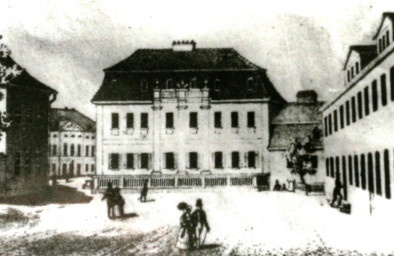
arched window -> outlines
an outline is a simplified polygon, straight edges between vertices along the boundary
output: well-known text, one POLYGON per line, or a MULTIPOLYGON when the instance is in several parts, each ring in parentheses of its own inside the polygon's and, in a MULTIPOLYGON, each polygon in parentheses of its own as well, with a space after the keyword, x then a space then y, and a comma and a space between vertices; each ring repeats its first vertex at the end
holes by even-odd
POLYGON ((391 190, 390 183, 391 185, 390 176, 390 163, 389 156, 389 152, 386 148, 386 150, 384 150, 384 170, 385 188, 385 194, 387 199, 390 199, 391 197, 391 190))
POLYGON ((63 146, 63 155, 66 156, 68 155, 68 147, 67 143, 64 143, 63 146))
POLYGON ((376 179, 376 191, 378 195, 382 195, 381 178, 380 161, 380 154, 379 152, 375 152, 375 161, 376 179))
POLYGON ((371 193, 373 193, 375 192, 374 179, 375 181, 374 176, 373 171, 374 173, 373 166, 373 158, 372 153, 368 153, 368 188, 371 193))

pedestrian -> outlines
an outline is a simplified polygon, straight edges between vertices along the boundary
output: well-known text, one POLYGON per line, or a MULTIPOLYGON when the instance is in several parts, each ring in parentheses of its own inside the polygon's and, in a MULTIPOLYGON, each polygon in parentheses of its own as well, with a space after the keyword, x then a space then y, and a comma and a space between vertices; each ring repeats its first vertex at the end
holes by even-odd
POLYGON ((119 187, 115 187, 114 190, 114 206, 118 206, 119 212, 120 217, 124 217, 124 207, 125 201, 121 194, 120 195, 120 191, 119 187))
POLYGON ((191 222, 190 207, 187 203, 183 202, 182 202, 178 204, 177 208, 183 212, 180 218, 180 228, 177 240, 176 246, 177 248, 182 250, 186 250, 190 249, 191 237, 190 231, 190 227, 192 224, 191 222))
POLYGON ((148 191, 148 180, 145 180, 143 184, 142 190, 141 191, 140 196, 139 198, 140 202, 146 202, 146 199, 148 191))
POLYGON ((114 191, 112 187, 112 183, 110 182, 107 183, 107 188, 105 192, 103 198, 102 196, 102 200, 106 199, 107 201, 107 215, 110 220, 113 216, 114 218, 114 200, 113 202, 114 196, 114 191))
POLYGON ((281 189, 281 191, 287 191, 287 188, 285 183, 283 183, 281 189))
POLYGON ((276 179, 275 184, 273 188, 273 191, 280 191, 281 189, 281 184, 280 186, 278 179, 277 181, 276 179))
POLYGON ((338 202, 337 204, 339 208, 341 205, 342 199, 343 197, 341 193, 342 184, 340 180, 339 173, 337 173, 335 181, 335 186, 333 192, 333 199, 331 203, 331 207, 334 207, 334 204, 338 197, 338 202))
POLYGON ((210 231, 210 227, 208 223, 206 213, 203 209, 203 203, 201 199, 197 199, 196 204, 197 209, 193 212, 192 216, 194 233, 195 239, 195 245, 197 249, 201 247, 205 241, 206 234, 210 231), (203 239, 201 242, 202 234, 205 229, 205 234, 203 239))

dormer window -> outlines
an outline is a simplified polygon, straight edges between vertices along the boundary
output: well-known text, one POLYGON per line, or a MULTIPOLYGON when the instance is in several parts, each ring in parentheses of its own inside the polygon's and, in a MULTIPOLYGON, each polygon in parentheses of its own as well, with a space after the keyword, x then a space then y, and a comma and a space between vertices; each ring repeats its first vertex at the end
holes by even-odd
POLYGON ((356 75, 359 74, 360 71, 359 62, 356 62, 355 66, 356 64, 356 75))
POLYGON ((254 85, 254 81, 252 77, 251 77, 247 79, 247 90, 252 90, 254 85))
POLYGON ((348 70, 347 73, 347 80, 349 83, 351 79, 350 74, 350 70, 348 70))
POLYGON ((142 80, 141 83, 141 91, 146 92, 148 91, 148 82, 146 80, 142 80))
POLYGON ((382 41, 380 38, 378 41, 378 45, 379 53, 382 52, 382 41))
POLYGON ((354 78, 354 67, 351 67, 351 78, 354 78))
POLYGON ((389 46, 390 42, 390 33, 388 29, 386 32, 386 45, 389 46))
POLYGON ((170 89, 174 88, 173 85, 173 80, 171 79, 167 79, 166 84, 166 89, 170 89))
POLYGON ((214 91, 219 91, 220 89, 220 80, 218 79, 217 78, 214 82, 214 91))

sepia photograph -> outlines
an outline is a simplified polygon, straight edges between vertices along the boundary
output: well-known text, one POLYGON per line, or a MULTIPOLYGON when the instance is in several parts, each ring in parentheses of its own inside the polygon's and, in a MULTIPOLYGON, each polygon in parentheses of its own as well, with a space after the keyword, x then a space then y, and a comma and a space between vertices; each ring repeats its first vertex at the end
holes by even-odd
POLYGON ((311 1, 307 0, 214 1, 50 0, 0 0, 0 255, 121 256, 394 256, 394 75, 394 0, 311 1))

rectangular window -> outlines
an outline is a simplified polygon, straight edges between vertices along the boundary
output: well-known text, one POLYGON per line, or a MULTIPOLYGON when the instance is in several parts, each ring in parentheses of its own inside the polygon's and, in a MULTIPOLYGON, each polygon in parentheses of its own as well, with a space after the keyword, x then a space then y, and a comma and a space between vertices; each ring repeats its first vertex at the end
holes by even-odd
POLYGON ((385 189, 385 195, 387 199, 390 199, 391 197, 391 187, 390 176, 390 165, 389 152, 386 148, 386 150, 384 150, 384 171, 385 189))
POLYGON ((344 127, 344 107, 342 104, 340 107, 340 128, 343 129, 344 127))
POLYGON ((81 156, 81 146, 82 145, 78 144, 77 149, 77 156, 81 156))
POLYGON ((340 173, 340 164, 339 157, 336 157, 335 160, 335 165, 336 167, 335 172, 336 170, 335 175, 336 176, 338 176, 340 173))
POLYGON ((374 182, 375 182, 374 176, 373 163, 373 158, 372 153, 368 153, 368 189, 370 193, 375 193, 375 186, 374 182))
POLYGON ((382 50, 382 41, 380 38, 378 41, 378 46, 379 54, 382 50))
POLYGON ((390 83, 391 97, 391 101, 394 101, 394 66, 390 68, 390 83))
POLYGON ((354 67, 351 67, 351 76, 353 79, 354 75, 354 67))
POLYGON ((350 70, 347 70, 347 80, 349 83, 351 79, 350 74, 350 70))
POLYGON ((214 112, 214 124, 215 128, 222 128, 222 117, 221 112, 214 112))
POLYGON ((349 177, 349 181, 350 185, 353 185, 353 170, 352 161, 352 157, 350 156, 348 156, 348 167, 349 177))
POLYGON ((112 113, 111 116, 111 128, 114 129, 119 129, 119 114, 117 113, 112 113))
POLYGON ((361 154, 361 163, 360 161, 361 169, 361 175, 360 173, 361 179, 361 186, 364 191, 366 188, 366 162, 365 155, 363 154, 361 154))
POLYGON ((55 174, 56 174, 56 164, 52 163, 51 167, 52 166, 51 170, 52 168, 52 173, 55 174))
POLYGON ((68 147, 67 143, 64 143, 63 146, 63 155, 66 156, 68 155, 68 147))
POLYGON ((327 117, 328 116, 324 117, 324 124, 325 130, 324 128, 325 133, 325 137, 329 136, 328 135, 328 125, 327 121, 328 123, 327 117))
MULTIPOLYGON (((119 168, 119 154, 117 153, 112 153, 109 155, 110 160, 110 164, 109 169, 114 170, 118 170, 119 168)), ((87 168, 88 170, 88 166, 87 164, 87 168)))
POLYGON ((233 128, 237 128, 239 127, 238 118, 238 112, 231 112, 231 127, 233 128))
POLYGON ((375 161, 376 179, 376 191, 378 195, 382 195, 381 178, 380 161, 380 154, 379 152, 375 152, 375 161))
POLYGON ((358 111, 358 115, 359 119, 362 119, 363 115, 363 111, 362 106, 363 106, 362 101, 362 93, 361 91, 357 93, 357 101, 358 111))
POLYGON ((388 29, 386 32, 386 45, 389 46, 390 42, 390 34, 388 29))
POLYGON ((52 145, 52 155, 55 156, 57 155, 57 146, 56 145, 52 145))
POLYGON ((140 165, 141 169, 149 169, 149 154, 147 153, 141 153, 140 158, 140 165))
POLYGON ((329 177, 330 175, 330 171, 329 158, 326 158, 326 176, 329 177))
POLYGON ((331 170, 330 176, 333 177, 334 177, 335 170, 334 169, 334 159, 332 156, 330 159, 330 172, 331 170))
POLYGON ((85 172, 89 172, 89 164, 86 164, 85 167, 85 172))
POLYGON ((166 128, 172 128, 170 129, 174 128, 174 114, 172 112, 168 112, 167 114, 166 112, 166 128))
POLYGON ((140 115, 141 119, 140 128, 145 129, 149 128, 148 127, 148 113, 141 113, 141 117, 140 115))
POLYGON ((215 152, 214 155, 214 165, 216 169, 220 169, 223 168, 223 153, 221 152, 215 152))
POLYGON ((75 149, 73 148, 75 148, 74 144, 71 144, 70 149, 70 155, 73 156, 74 156, 74 153, 75 149))
MULTIPOLYGON (((360 180, 359 163, 358 156, 356 155, 354 155, 354 163, 355 177, 355 181, 356 187, 360 187, 360 180)), ((361 164, 363 164, 363 160, 365 165, 365 162, 364 155, 361 155, 361 164)), ((365 168, 364 170, 364 175, 365 173, 365 168)), ((363 169, 362 167, 361 169, 363 169)))
POLYGON ((332 118, 331 114, 329 114, 328 119, 328 125, 329 133, 331 136, 332 132, 332 118))
POLYGON ((256 168, 256 152, 252 151, 249 151, 248 154, 248 168, 256 168))
POLYGON ((175 169, 175 160, 174 153, 170 152, 169 153, 165 153, 165 168, 168 169, 172 170, 175 169))
POLYGON ((247 124, 248 128, 255 128, 255 112, 247 112, 247 124))
POLYGON ((85 147, 85 156, 89 156, 89 147, 87 144, 85 147))
POLYGON ((192 128, 198 128, 198 116, 197 112, 190 112, 189 117, 189 127, 192 128))
POLYGON ((192 169, 198 169, 198 153, 196 152, 190 152, 189 155, 189 168, 192 169))
POLYGON ((352 117, 352 121, 353 123, 356 122, 357 118, 356 113, 356 102, 355 97, 352 97, 351 99, 352 117))
POLYGON ((134 169, 134 154, 132 153, 127 153, 126 160, 126 169, 134 169))
POLYGON ((368 86, 364 88, 364 102, 365 116, 369 115, 369 90, 368 86))
POLYGON ((236 169, 240 168, 240 156, 239 152, 233 152, 231 153, 232 159, 232 168, 238 168, 236 169))
POLYGON ((384 74, 382 75, 381 76, 381 96, 382 106, 386 106, 387 104, 387 94, 386 79, 386 75, 384 74))
POLYGON ((350 125, 350 103, 348 100, 346 103, 346 122, 347 126, 350 125))
POLYGON ((91 157, 94 157, 95 155, 95 146, 91 146, 91 157))
POLYGON ((94 172, 95 170, 95 169, 94 166, 95 168, 94 164, 91 164, 91 172, 94 172))
POLYGON ((359 62, 356 62, 356 73, 357 75, 360 71, 359 62))
POLYGON ((338 119, 337 110, 334 110, 334 116, 333 114, 334 122, 334 130, 335 132, 338 131, 338 119))
POLYGON ((372 83, 372 107, 373 111, 377 111, 378 109, 378 95, 377 82, 375 79, 372 83))
POLYGON ((126 128, 130 129, 134 128, 134 114, 132 113, 127 113, 126 116, 126 128))

